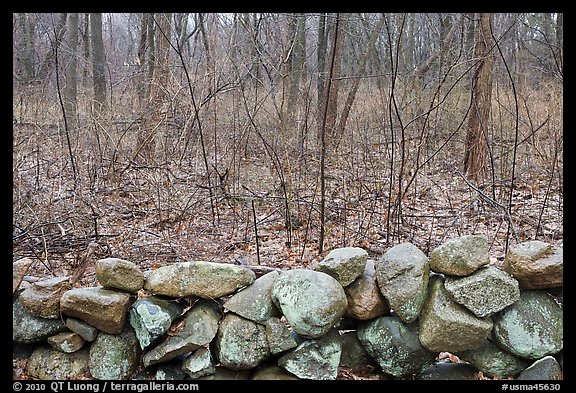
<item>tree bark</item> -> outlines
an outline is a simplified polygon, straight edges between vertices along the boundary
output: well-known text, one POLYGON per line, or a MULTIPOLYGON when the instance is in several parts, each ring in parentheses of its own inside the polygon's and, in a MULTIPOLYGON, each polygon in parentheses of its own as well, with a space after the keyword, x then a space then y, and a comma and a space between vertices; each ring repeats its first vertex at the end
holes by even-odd
POLYGON ((66 85, 64 91, 64 105, 69 126, 71 126, 71 130, 77 129, 78 124, 77 101, 77 63, 78 41, 78 13, 71 13, 68 20, 69 24, 68 35, 67 40, 68 52, 65 75, 66 75, 66 85))
POLYGON ((491 29, 492 14, 481 12, 476 33, 475 56, 478 62, 472 80, 472 93, 471 97, 472 103, 469 117, 464 160, 464 171, 472 181, 480 182, 487 177, 488 139, 488 129, 491 107, 492 78, 494 60, 491 51, 493 44, 491 29))
POLYGON ((90 13, 91 36, 93 59, 93 78, 94 100, 94 106, 95 114, 100 115, 106 110, 106 95, 107 89, 105 57, 103 40, 102 35, 102 13, 90 13))

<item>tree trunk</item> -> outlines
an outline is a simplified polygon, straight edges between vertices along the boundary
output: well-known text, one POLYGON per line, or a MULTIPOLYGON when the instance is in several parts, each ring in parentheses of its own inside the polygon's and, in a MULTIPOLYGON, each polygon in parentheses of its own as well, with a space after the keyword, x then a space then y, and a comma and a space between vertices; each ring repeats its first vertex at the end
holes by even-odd
POLYGON ((16 21, 19 25, 21 32, 16 39, 17 43, 15 48, 16 68, 16 73, 19 83, 24 86, 28 85, 34 78, 33 54, 34 40, 33 42, 34 32, 34 24, 30 21, 31 15, 25 13, 17 14, 16 21))
POLYGON ((66 27, 67 13, 59 13, 58 21, 55 27, 55 34, 54 41, 52 44, 52 49, 47 52, 42 64, 38 73, 38 80, 43 81, 47 81, 49 73, 51 68, 55 63, 54 54, 57 53, 66 32, 66 27))
POLYGON ((91 35, 93 59, 93 77, 94 99, 94 113, 99 116, 102 112, 106 110, 106 94, 107 90, 105 57, 103 40, 102 35, 102 13, 90 13, 91 35))
POLYGON ((478 62, 472 80, 472 93, 471 97, 472 103, 469 117, 464 160, 464 171, 472 181, 480 182, 487 177, 488 140, 488 128, 490 116, 493 66, 494 60, 491 51, 493 44, 491 29, 492 14, 486 13, 481 13, 476 33, 475 56, 478 62))
POLYGON ((68 51, 65 74, 66 76, 66 85, 64 91, 64 106, 68 123, 72 131, 78 127, 77 98, 77 63, 78 41, 78 13, 71 13, 69 16, 69 25, 67 41, 68 51))
POLYGON ((557 13, 556 24, 556 48, 557 60, 559 71, 562 76, 563 72, 563 13, 557 13))
POLYGON ((295 18, 294 41, 293 47, 289 61, 290 63, 290 69, 292 76, 289 90, 287 112, 293 118, 296 103, 298 99, 299 87, 302 74, 305 62, 305 49, 306 45, 305 36, 305 28, 306 18, 305 14, 301 13, 293 16, 295 18))
POLYGON ((330 72, 332 76, 331 86, 328 93, 326 128, 327 135, 331 137, 335 136, 335 129, 337 114, 338 96, 340 81, 338 78, 340 74, 342 59, 342 51, 344 39, 344 33, 346 25, 346 21, 345 17, 341 17, 339 23, 334 24, 333 34, 332 34, 334 42, 331 55, 333 64, 331 66, 332 68, 330 72))

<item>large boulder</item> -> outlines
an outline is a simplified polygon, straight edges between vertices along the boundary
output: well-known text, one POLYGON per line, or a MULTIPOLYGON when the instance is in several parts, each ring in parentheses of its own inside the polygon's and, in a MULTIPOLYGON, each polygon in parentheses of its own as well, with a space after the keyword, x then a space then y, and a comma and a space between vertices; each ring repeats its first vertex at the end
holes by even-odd
POLYGON ((388 302, 381 293, 377 283, 374 260, 367 260, 364 273, 351 284, 344 288, 347 298, 348 306, 345 315, 346 316, 360 320, 367 320, 376 318, 389 313, 390 309, 388 302))
POLYGON ((305 338, 319 338, 328 332, 344 314, 347 308, 347 299, 343 288, 336 279, 325 273, 303 269, 296 269, 283 272, 275 282, 272 288, 272 298, 296 333, 305 338))
POLYGON ((545 357, 537 360, 531 365, 519 374, 517 380, 537 380, 541 381, 548 380, 563 380, 562 371, 559 363, 554 357, 550 356, 545 357))
POLYGON ((58 319, 60 316, 60 300, 64 292, 71 290, 71 285, 69 277, 56 277, 37 281, 31 284, 29 287, 22 291, 19 298, 21 303, 27 310, 31 314, 38 317, 52 319, 58 319))
POLYGON ((467 235, 452 239, 443 243, 432 251, 430 255, 430 269, 438 273, 457 276, 464 276, 469 275, 475 271, 480 267, 489 263, 489 244, 486 238, 476 235, 467 235))
POLYGON ((117 289, 131 293, 135 293, 142 289, 144 282, 144 276, 141 270, 132 262, 117 258, 105 258, 97 261, 95 265, 96 278, 101 285, 107 288, 117 289))
POLYGON ((515 376, 528 366, 528 362, 503 350, 491 341, 487 339, 480 347, 475 349, 456 353, 459 358, 473 365, 485 375, 491 377, 498 377, 503 378, 515 376))
POLYGON ((298 345, 297 347, 286 352, 278 360, 278 365, 299 378, 303 379, 320 380, 336 380, 342 351, 339 335, 336 330, 331 330, 322 337, 315 340, 307 340, 298 345))
POLYGON ((189 296, 207 299, 214 299, 232 294, 239 289, 252 284, 256 277, 255 273, 247 268, 230 264, 200 261, 176 263, 153 270, 146 271, 144 289, 153 294, 162 295, 176 298, 189 296))
POLYGON ((519 299, 520 295, 518 281, 507 273, 493 266, 485 266, 468 276, 462 277, 447 277, 444 285, 447 292, 454 301, 464 306, 471 311, 478 317, 482 317, 489 316, 499 311, 512 304, 519 299))
POLYGON ((127 313, 132 299, 128 293, 121 292, 105 289, 101 287, 92 287, 90 288, 76 288, 65 292, 60 301, 60 309, 63 314, 80 319, 104 332, 111 334, 119 334, 124 327, 127 313))
POLYGON ((368 257, 367 251, 358 247, 345 247, 332 250, 322 261, 321 260, 314 270, 325 273, 333 277, 344 287, 348 286, 355 280, 363 274, 368 257))
POLYGON ((53 335, 67 331, 65 324, 59 319, 49 319, 37 317, 30 314, 30 313, 23 307, 18 298, 13 301, 13 341, 25 344, 34 344, 42 341, 53 335))
POLYGON ((527 241, 511 247, 505 257, 502 269, 513 275, 520 282, 520 288, 527 289, 539 289, 559 287, 563 286, 563 248, 553 246, 547 243, 540 241, 527 241))
POLYGON ((360 341, 366 350, 378 363, 383 371, 396 377, 402 377, 417 374, 424 369, 434 363, 437 354, 429 351, 423 347, 418 338, 418 328, 415 323, 409 324, 405 324, 397 316, 383 316, 370 321, 364 322, 358 330, 357 335, 360 341))
POLYGON ((383 295, 387 299, 391 309, 395 312, 402 321, 408 323, 413 322, 419 315, 425 299, 429 277, 429 268, 428 257, 419 249, 414 245, 410 243, 403 243, 390 248, 375 264, 377 282, 383 295))
POLYGON ((165 340, 150 350, 144 355, 142 360, 145 367, 158 363, 166 362, 193 351, 201 347, 207 347, 216 335, 221 314, 219 307, 215 302, 202 299, 194 304, 183 316, 180 322, 181 326, 177 334, 173 335, 167 336, 165 340))
POLYGON ((242 370, 254 368, 271 355, 266 337, 265 327, 252 321, 231 313, 226 315, 221 322, 216 339, 216 354, 221 364, 225 367, 234 370, 242 370))
POLYGON ((263 323, 270 318, 280 316, 280 312, 274 304, 272 300, 271 288, 280 275, 276 270, 257 278, 251 285, 236 293, 228 300, 224 304, 224 308, 254 322, 263 323))
POLYGON ((102 380, 121 380, 130 378, 136 371, 138 367, 140 359, 141 351, 136 335, 131 327, 128 324, 121 333, 112 335, 105 333, 100 333, 90 348, 89 365, 90 373, 94 378, 102 380))
POLYGON ((31 376, 43 380, 69 380, 86 379, 90 377, 88 364, 89 362, 89 351, 87 348, 73 353, 65 353, 47 346, 40 346, 35 349, 26 366, 26 372, 31 376))
POLYGON ((145 349, 158 340, 167 332, 175 319, 180 316, 183 310, 182 306, 173 300, 164 299, 154 296, 139 299, 130 306, 129 321, 134 329, 139 342, 142 349, 145 349))
POLYGON ((422 309, 419 322, 420 326, 419 337, 423 346, 432 352, 458 352, 480 347, 492 330, 493 323, 490 317, 478 318, 470 311, 450 298, 444 287, 444 278, 436 274, 430 280, 428 297, 422 309))
POLYGON ((545 290, 522 290, 518 301, 494 316, 494 339, 497 344, 508 352, 525 359, 536 359, 559 352, 563 347, 563 310, 545 290))

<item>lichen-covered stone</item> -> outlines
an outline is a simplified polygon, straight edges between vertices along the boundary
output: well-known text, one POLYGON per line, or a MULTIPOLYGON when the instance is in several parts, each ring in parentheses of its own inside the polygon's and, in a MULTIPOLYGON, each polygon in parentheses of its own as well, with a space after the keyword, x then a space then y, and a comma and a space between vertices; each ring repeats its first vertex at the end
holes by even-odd
POLYGON ((343 287, 346 287, 363 274, 368 257, 367 251, 358 247, 345 247, 332 250, 322 261, 320 261, 315 270, 329 275, 336 279, 343 287))
POLYGON ((182 314, 183 307, 174 300, 168 300, 159 298, 155 296, 148 297, 139 299, 130 306, 129 319, 131 325, 134 329, 139 342, 142 349, 145 349, 158 340, 168 331, 173 321, 182 314))
POLYGON ((281 355, 277 364, 291 373, 302 379, 321 380, 336 380, 342 349, 337 330, 332 330, 319 339, 313 340, 306 340, 293 349, 281 355))
POLYGON ((144 272, 145 280, 144 289, 153 294, 162 295, 176 298, 189 296, 207 299, 214 299, 232 294, 239 289, 252 284, 256 277, 255 273, 247 268, 231 264, 199 261, 177 263, 144 272))
POLYGON ((538 359, 559 352, 563 347, 563 311, 550 295, 545 290, 522 290, 519 300, 499 313, 494 315, 494 340, 498 345, 514 355, 527 359, 538 359))
POLYGON ((206 375, 210 375, 215 373, 215 366, 211 354, 210 350, 206 348, 200 348, 193 352, 183 363, 182 369, 190 378, 195 379, 206 375))
POLYGON ((456 354, 459 358, 470 363, 487 376, 492 377, 511 377, 518 374, 528 366, 528 362, 503 350, 488 339, 477 349, 460 352, 456 354))
POLYGON ((144 275, 137 265, 129 261, 117 258, 107 258, 96 261, 95 268, 96 278, 101 285, 107 288, 117 289, 131 293, 135 293, 142 289, 144 282, 144 275))
POLYGON ((464 306, 471 311, 478 317, 482 317, 489 316, 499 311, 512 304, 519 299, 520 295, 519 285, 517 280, 507 273, 493 266, 486 266, 480 268, 475 272, 468 276, 462 277, 448 277, 444 284, 446 290, 452 299, 456 302, 464 306))
POLYGON ((377 283, 374 260, 367 260, 364 273, 351 284, 344 288, 347 298, 348 306, 345 315, 346 316, 360 320, 367 320, 376 318, 389 313, 390 309, 388 302, 383 296, 377 283))
POLYGON ((429 351, 423 347, 418 338, 418 329, 415 323, 409 324, 405 324, 397 316, 383 316, 373 320, 362 323, 357 332, 358 338, 366 350, 378 363, 384 372, 397 377, 402 377, 417 374, 422 370, 434 363, 434 360, 437 354, 429 351))
POLYGON ((265 325, 266 336, 270 351, 273 356, 298 346, 297 336, 294 332, 290 331, 286 323, 282 320, 276 317, 272 317, 265 322, 265 325))
POLYGON ((296 333, 305 338, 319 338, 328 332, 344 314, 347 308, 347 299, 344 290, 337 280, 325 273, 303 269, 296 269, 283 272, 275 282, 272 288, 272 298, 296 333))
POLYGON ((470 311, 450 298, 444 287, 444 279, 437 275, 430 278, 428 297, 420 313, 419 326, 419 337, 423 346, 432 352, 459 352, 480 347, 492 330, 493 323, 490 317, 478 318, 470 311))
POLYGON ((220 324, 216 339, 216 351, 217 357, 222 365, 227 368, 234 370, 242 370, 254 368, 271 355, 266 338, 266 334, 264 326, 231 313, 224 316, 220 324))
POLYGON ((26 372, 31 376, 43 380, 68 380, 85 379, 90 377, 88 364, 89 360, 89 350, 86 348, 73 353, 66 353, 59 351, 47 346, 39 346, 33 352, 26 366, 26 372))
POLYGON ((25 309, 17 298, 17 299, 13 301, 13 341, 25 344, 34 344, 42 341, 53 335, 66 331, 67 329, 63 322, 59 319, 49 319, 36 317, 32 315, 25 309))
POLYGON ((430 269, 438 273, 457 276, 465 276, 471 274, 480 267, 489 263, 489 244, 486 238, 476 235, 466 235, 457 238, 451 239, 443 243, 432 251, 430 255, 430 269))
POLYGON ((40 280, 33 283, 21 293, 19 298, 21 303, 27 310, 31 314, 38 317, 52 319, 56 319, 60 318, 60 300, 64 292, 72 288, 69 277, 55 277, 48 279, 40 280))
POLYGON ((113 335, 105 333, 100 333, 90 348, 89 365, 90 373, 94 378, 102 380, 122 380, 130 378, 137 370, 140 360, 141 351, 135 333, 128 324, 121 333, 113 335))
POLYGON ((520 288, 527 289, 539 289, 560 287, 563 286, 563 248, 559 247, 554 247, 547 243, 540 241, 527 241, 511 247, 505 257, 502 269, 514 276, 520 282, 520 288))
POLYGON ((85 342, 77 333, 71 332, 64 332, 58 334, 54 336, 49 337, 47 341, 53 348, 66 353, 71 353, 75 352, 79 350, 84 346, 85 342))
POLYGON ((194 304, 182 317, 182 329, 175 335, 168 336, 165 340, 150 350, 144 355, 142 360, 145 367, 158 363, 169 361, 177 357, 191 352, 199 348, 208 346, 216 335, 221 314, 218 304, 212 301, 201 299, 194 304))
POLYGON ((131 302, 131 298, 129 294, 112 290, 105 289, 101 287, 93 287, 89 288, 77 288, 65 292, 60 301, 60 309, 63 314, 80 319, 108 334, 119 334, 122 330, 126 320, 127 312, 131 302))
POLYGON ((256 322, 263 323, 271 317, 277 317, 281 315, 279 311, 272 301, 271 289, 274 283, 279 277, 278 271, 272 271, 255 280, 251 285, 236 293, 228 300, 223 304, 225 308, 245 318, 256 322))
POLYGON ((390 307, 398 316, 404 322, 409 323, 414 321, 418 317, 425 299, 429 277, 429 266, 428 257, 419 249, 414 245, 410 243, 403 243, 390 248, 375 264, 376 277, 378 285, 382 293, 388 302, 390 307))

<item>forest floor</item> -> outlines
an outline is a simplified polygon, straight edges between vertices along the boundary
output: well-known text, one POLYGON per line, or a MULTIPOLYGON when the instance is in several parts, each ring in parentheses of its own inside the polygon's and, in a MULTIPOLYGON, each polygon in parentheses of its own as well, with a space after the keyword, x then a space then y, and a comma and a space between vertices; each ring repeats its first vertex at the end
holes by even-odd
MULTIPOLYGON (((489 241, 491 264, 501 265, 508 245, 535 239, 561 246, 563 242, 563 193, 561 180, 550 181, 550 174, 544 169, 533 168, 517 172, 512 199, 508 199, 509 182, 479 189, 468 183, 456 168, 462 167, 459 162, 444 160, 423 169, 418 176, 417 185, 402 197, 401 214, 391 215, 389 185, 385 175, 370 176, 334 161, 328 165, 326 232, 323 253, 319 252, 319 196, 317 176, 304 176, 289 185, 291 225, 286 225, 286 202, 283 189, 264 159, 249 158, 240 162, 243 171, 226 183, 218 183, 216 173, 208 183, 200 164, 184 165, 168 162, 156 165, 125 164, 122 171, 110 172, 110 164, 99 169, 101 176, 93 179, 86 175, 75 185, 64 156, 41 156, 36 149, 22 147, 28 143, 23 131, 15 139, 13 205, 13 261, 28 256, 35 261, 28 274, 41 278, 74 274, 80 268, 90 242, 97 242, 99 246, 77 285, 84 287, 97 285, 93 262, 98 258, 115 257, 133 261, 144 271, 180 261, 201 260, 248 265, 260 265, 282 269, 313 268, 331 249, 348 246, 364 247, 375 260, 396 243, 411 242, 428 255, 436 247, 450 238, 470 234, 484 235, 489 241)), ((383 375, 359 376, 342 370, 338 379, 381 379, 383 375)), ((14 377, 25 378, 25 361, 14 360, 14 377)), ((311 158, 304 166, 312 168, 318 164, 311 158)))

